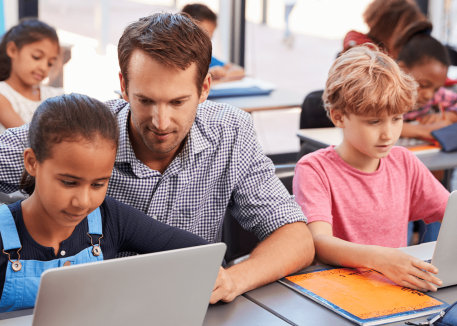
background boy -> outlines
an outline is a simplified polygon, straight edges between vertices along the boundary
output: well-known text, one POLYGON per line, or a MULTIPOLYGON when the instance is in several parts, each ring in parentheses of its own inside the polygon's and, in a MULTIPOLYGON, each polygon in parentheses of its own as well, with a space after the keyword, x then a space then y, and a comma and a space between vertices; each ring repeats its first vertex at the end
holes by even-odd
POLYGON ((315 243, 316 259, 330 265, 371 268, 380 272, 399 285, 421 290, 436 290, 435 286, 425 281, 441 286, 441 281, 423 270, 433 273, 439 272, 434 266, 403 253, 395 248, 406 246, 408 221, 421 219, 428 223, 442 220, 449 193, 410 151, 402 147, 393 147, 401 133, 404 113, 414 108, 417 96, 417 85, 412 77, 405 74, 389 56, 365 47, 358 47, 348 51, 338 58, 330 70, 323 97, 325 107, 334 124, 343 130, 344 141, 336 147, 331 146, 303 157, 297 164, 294 182, 294 193, 298 202, 309 221, 309 227, 315 243))
MULTIPOLYGON (((197 21, 197 23, 206 30, 211 39, 217 26, 217 16, 208 6, 201 4, 189 4, 182 8, 182 12, 187 14, 197 21)), ((244 76, 244 69, 241 67, 231 63, 225 63, 212 56, 211 61, 209 68, 209 72, 214 80, 223 79, 236 79, 240 78, 244 76)))

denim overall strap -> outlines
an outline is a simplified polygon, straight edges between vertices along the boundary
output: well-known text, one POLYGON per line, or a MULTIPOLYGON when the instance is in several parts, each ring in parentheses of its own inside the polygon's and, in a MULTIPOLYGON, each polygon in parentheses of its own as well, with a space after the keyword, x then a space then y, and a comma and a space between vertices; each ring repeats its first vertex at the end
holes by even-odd
POLYGON ((88 222, 89 232, 87 233, 91 234, 102 235, 102 225, 100 208, 99 207, 87 216, 88 222))
POLYGON ((10 210, 7 205, 0 205, 0 232, 2 239, 3 245, 3 249, 6 250, 17 249, 21 248, 21 245, 17 231, 15 222, 12 215, 10 210))
MULTIPOLYGON (((2 296, 0 302, 0 313, 32 308, 34 307, 42 273, 51 268, 61 268, 67 264, 74 265, 95 262, 103 260, 103 253, 100 248, 98 243, 84 249, 74 256, 64 257, 48 261, 26 260, 21 260, 22 267, 18 272, 12 269, 11 261, 8 262, 2 296)), ((98 208, 86 217, 88 218, 89 234, 102 235, 102 227, 100 209, 98 208)), ((1 212, 0 217, 0 231, 3 238, 8 238, 9 230, 7 234, 4 230, 5 212, 7 212, 0 207, 1 212)), ((14 228, 14 234, 17 234, 14 221, 11 217, 14 228)), ((11 214, 7 206, 5 204, 7 211, 11 214)))

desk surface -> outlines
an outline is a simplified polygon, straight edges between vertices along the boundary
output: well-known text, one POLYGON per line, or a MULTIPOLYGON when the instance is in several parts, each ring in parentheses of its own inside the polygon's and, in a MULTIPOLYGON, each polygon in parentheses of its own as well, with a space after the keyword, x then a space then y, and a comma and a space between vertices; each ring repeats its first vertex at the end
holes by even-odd
MULTIPOLYGON (((308 141, 314 145, 324 148, 330 145, 337 145, 341 143, 342 139, 342 132, 340 128, 317 128, 315 129, 301 129, 297 134, 301 140, 308 141)), ((422 154, 416 155, 425 166, 431 171, 451 169, 457 167, 457 152, 452 153, 436 152, 437 153, 422 154)))
POLYGON ((210 305, 204 320, 203 326, 228 326, 251 325, 267 326, 269 325, 273 326, 290 325, 274 315, 270 312, 264 309, 242 296, 240 296, 230 303, 218 303, 214 305, 210 305))
MULTIPOLYGON (((277 282, 276 282, 246 293, 244 296, 268 310, 280 315, 287 320, 293 325, 322 325, 345 326, 353 326, 353 323, 319 304, 277 282)), ((431 258, 435 243, 424 244, 424 245, 402 248, 401 250, 420 259, 431 258)), ((432 296, 451 304, 457 300, 457 285, 439 290, 435 293, 428 293, 432 296)), ((311 266, 304 270, 306 271, 321 269, 323 265, 311 266)), ((404 322, 387 324, 393 326, 404 325, 404 322)), ((415 321, 425 321, 426 318, 422 318, 412 319, 415 321)))
MULTIPOLYGON (((290 325, 278 317, 242 296, 238 296, 232 303, 219 303, 214 305, 210 305, 206 314, 203 326, 237 326, 241 325, 276 326, 276 325, 283 326, 290 325)), ((0 314, 0 325, 17 326, 30 326, 32 322, 33 309, 26 310, 8 313, 0 314), (2 320, 6 317, 15 319, 10 319, 2 320)))
POLYGON ((276 89, 270 95, 252 96, 231 97, 211 99, 212 101, 220 103, 226 103, 249 112, 264 110, 268 110, 281 109, 301 106, 304 100, 304 95, 300 94, 290 91, 282 89, 276 89))

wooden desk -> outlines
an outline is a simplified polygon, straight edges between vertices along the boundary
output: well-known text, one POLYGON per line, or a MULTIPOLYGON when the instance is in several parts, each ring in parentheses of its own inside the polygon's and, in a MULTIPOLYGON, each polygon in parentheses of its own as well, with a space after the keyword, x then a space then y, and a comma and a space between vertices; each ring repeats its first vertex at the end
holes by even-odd
POLYGON ((220 103, 226 103, 238 108, 242 109, 247 112, 251 112, 265 110, 283 109, 302 106, 305 96, 294 92, 282 89, 277 89, 268 95, 254 96, 246 96, 236 97, 218 98, 211 100, 220 103))
MULTIPOLYGON (((343 137, 341 128, 317 128, 315 129, 301 129, 297 134, 300 139, 318 147, 324 148, 333 145, 337 145, 341 143, 343 137)), ((421 162, 431 171, 451 169, 457 167, 457 152, 450 153, 440 152, 435 152, 437 153, 421 154, 415 153, 421 162)))
MULTIPOLYGON (((321 325, 344 326, 354 326, 353 323, 319 304, 277 282, 270 284, 244 294, 247 298, 260 305, 271 312, 281 316, 284 320, 288 320, 293 325, 321 325)), ((433 252, 435 242, 403 248, 401 250, 420 259, 431 258, 430 256, 433 252)), ((432 296, 451 304, 457 300, 457 286, 453 286, 441 289, 434 293, 428 293, 432 296)), ((309 271, 317 269, 322 269, 325 265, 311 266, 303 271, 309 271)), ((394 326, 404 325, 404 321, 395 323, 387 324, 394 326)), ((412 321, 425 321, 426 317, 412 319, 412 321)))

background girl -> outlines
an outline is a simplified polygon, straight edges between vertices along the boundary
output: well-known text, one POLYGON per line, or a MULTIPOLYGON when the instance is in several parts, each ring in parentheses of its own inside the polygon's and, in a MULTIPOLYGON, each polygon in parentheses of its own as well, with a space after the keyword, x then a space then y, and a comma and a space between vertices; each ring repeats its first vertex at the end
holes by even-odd
POLYGON ((417 137, 431 138, 431 131, 442 128, 452 123, 457 122, 457 94, 443 87, 446 81, 448 68, 450 64, 449 56, 447 51, 441 43, 426 33, 420 33, 415 35, 405 44, 400 52, 397 60, 399 65, 404 71, 413 76, 418 83, 418 109, 409 112, 404 115, 405 122, 419 121, 419 124, 404 123, 402 133, 402 137, 417 137), (445 112, 443 113, 439 111, 441 106, 445 112))
POLYGON ((7 206, 0 206, 0 231, 2 242, 0 250, 0 285, 1 290, 0 313, 34 307, 41 273, 50 268, 97 261, 114 258, 118 252, 131 251, 140 254, 206 244, 205 240, 193 234, 161 223, 142 213, 105 195, 115 161, 118 142, 118 130, 116 121, 110 111, 103 103, 84 95, 72 94, 51 98, 42 103, 35 113, 29 128, 28 138, 30 147, 24 151, 24 171, 20 187, 31 197, 7 206))
POLYGON ((21 21, 18 25, 13 27, 4 35, 0 44, 0 134, 7 128, 18 127, 25 123, 30 122, 34 112, 40 103, 46 99, 63 93, 63 89, 40 85, 43 80, 47 77, 52 66, 57 62, 60 50, 58 37, 54 28, 36 19, 29 19, 21 21))
POLYGON ((367 43, 371 43, 375 44, 395 59, 400 51, 405 39, 415 31, 423 30, 432 26, 420 9, 414 0, 374 0, 367 8, 363 15, 364 20, 370 30, 365 34, 355 31, 348 32, 343 42, 343 53, 353 47, 359 45, 367 43))

